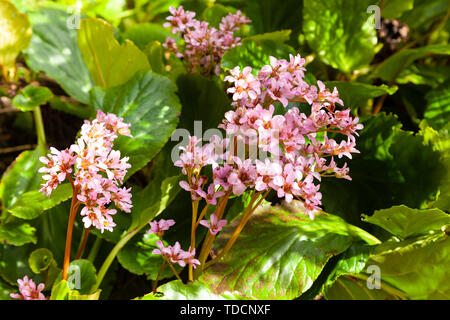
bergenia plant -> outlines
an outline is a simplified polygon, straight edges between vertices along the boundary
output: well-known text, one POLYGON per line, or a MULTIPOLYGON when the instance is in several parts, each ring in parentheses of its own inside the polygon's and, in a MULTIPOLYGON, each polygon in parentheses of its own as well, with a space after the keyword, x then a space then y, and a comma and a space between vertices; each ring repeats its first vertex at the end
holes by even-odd
MULTIPOLYGON (((40 161, 46 165, 39 170, 43 175, 45 181, 40 191, 48 196, 63 182, 67 179, 70 183, 73 191, 67 233, 62 279, 67 281, 73 225, 80 206, 83 206, 80 212, 85 229, 83 242, 85 246, 90 227, 98 228, 103 234, 104 230, 112 231, 115 225, 112 216, 118 213, 116 209, 109 208, 110 203, 114 203, 115 207, 129 213, 131 209, 131 188, 121 187, 127 171, 131 167, 128 163, 128 157, 121 158, 121 152, 113 149, 114 140, 120 135, 131 136, 128 124, 124 123, 122 119, 113 114, 98 111, 97 116, 93 121, 86 121, 81 128, 80 135, 75 144, 66 149, 61 151, 51 148, 51 153, 46 157, 41 157, 40 161)), ((80 256, 84 247, 81 247, 77 256, 80 256)))
MULTIPOLYGON (((291 56, 289 60, 270 58, 270 65, 264 65, 257 74, 253 75, 251 67, 245 67, 242 71, 238 66, 224 79, 231 84, 227 91, 233 96, 233 110, 226 112, 223 122, 218 126, 226 131, 227 139, 222 139, 214 135, 208 144, 201 145, 201 140, 195 136, 191 136, 187 145, 181 148, 180 159, 173 164, 181 169, 187 180, 180 181, 180 186, 191 194, 192 204, 192 215, 190 253, 194 253, 196 231, 199 224, 208 228, 209 232, 203 242, 198 258, 200 270, 204 270, 221 259, 231 248, 252 214, 272 190, 287 202, 297 199, 303 203, 304 211, 312 220, 320 212, 321 204, 320 182, 323 177, 333 177, 351 180, 346 162, 341 168, 336 163, 333 157, 352 159, 352 153, 357 153, 355 137, 364 126, 358 123, 358 118, 350 116, 350 109, 340 110, 336 104, 344 105, 335 87, 331 92, 320 80, 316 85, 309 85, 304 81, 305 60, 298 55, 291 56), (247 191, 251 193, 251 199, 232 235, 222 250, 213 258, 207 261, 216 236, 227 223, 223 216, 230 196, 240 196, 247 191), (286 108, 290 102, 303 102, 309 105, 308 110, 300 111, 298 107, 291 107, 283 115, 275 113, 275 104, 279 103, 286 108), (328 133, 339 133, 346 138, 338 141, 328 137, 328 133), (208 183, 208 177, 203 174, 208 166, 212 168, 212 181, 208 183), (208 220, 203 220, 211 205, 216 207, 208 220), (200 211, 201 199, 206 201, 200 211)), ((155 253, 168 257, 174 257, 172 263, 182 261, 181 266, 187 265, 183 259, 185 255, 177 243, 174 248, 166 248, 159 242, 160 249, 155 249, 155 253)), ((194 280, 195 263, 190 263, 189 268, 189 279, 194 280)), ((151 227, 157 232, 156 221, 151 227)))
POLYGON ((353 0, 353 7, 342 7, 342 1, 256 1, 126 1, 0 0, 0 300, 191 299, 445 299, 450 296, 449 179, 448 147, 450 143, 448 56, 448 7, 439 0, 396 7, 391 0, 377 3, 353 0))

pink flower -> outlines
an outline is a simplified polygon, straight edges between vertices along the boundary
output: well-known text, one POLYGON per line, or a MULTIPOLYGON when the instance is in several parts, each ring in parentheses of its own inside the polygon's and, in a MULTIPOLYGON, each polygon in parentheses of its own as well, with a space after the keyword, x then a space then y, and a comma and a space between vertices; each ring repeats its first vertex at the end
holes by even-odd
POLYGON ((43 291, 45 287, 43 283, 40 283, 36 288, 36 285, 32 279, 30 279, 26 276, 22 279, 18 279, 17 281, 19 285, 19 290, 20 294, 14 293, 10 294, 11 297, 15 299, 28 300, 47 300, 47 299, 41 291, 43 291))
POLYGON ((187 191, 191 192, 191 197, 193 201, 197 200, 201 198, 206 198, 206 194, 203 190, 202 188, 207 179, 205 176, 200 176, 198 180, 193 176, 191 179, 191 183, 190 184, 186 181, 180 181, 179 184, 181 187, 187 191))
POLYGON ((217 204, 217 198, 219 198, 225 195, 225 192, 221 191, 215 191, 215 186, 214 184, 210 184, 208 188, 208 192, 205 197, 206 201, 208 201, 210 204, 215 205, 217 204))
POLYGON ((146 232, 149 233, 153 233, 157 235, 158 235, 161 239, 165 231, 169 230, 169 228, 175 224, 175 221, 172 219, 166 220, 162 219, 158 222, 156 221, 152 221, 149 223, 151 227, 152 228, 146 232))
POLYGON ((195 259, 195 254, 196 250, 195 248, 191 250, 193 251, 184 251, 180 256, 181 259, 188 265, 192 265, 195 270, 198 264, 199 265, 200 265, 200 261, 197 259, 195 259))
POLYGON ((210 217, 210 222, 206 220, 201 220, 200 223, 202 225, 209 229, 209 230, 211 233, 211 234, 215 235, 222 230, 223 227, 227 224, 227 220, 222 220, 218 221, 217 216, 214 214, 213 213, 210 217))

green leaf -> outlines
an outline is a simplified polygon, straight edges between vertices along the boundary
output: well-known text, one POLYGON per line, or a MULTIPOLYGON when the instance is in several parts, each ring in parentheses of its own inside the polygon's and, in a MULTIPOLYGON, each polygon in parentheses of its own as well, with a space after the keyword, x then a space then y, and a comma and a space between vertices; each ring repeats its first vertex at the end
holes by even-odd
POLYGON ((249 41, 250 40, 257 42, 263 41, 270 40, 274 41, 278 43, 284 43, 288 41, 289 41, 292 30, 287 29, 289 30, 282 30, 276 31, 260 34, 253 35, 245 38, 245 40, 249 41))
POLYGON ((424 114, 424 117, 427 121, 434 129, 439 130, 450 122, 450 79, 435 89, 428 92, 425 97, 427 101, 427 107, 424 114))
POLYGON ((38 147, 37 149, 30 151, 25 151, 21 153, 4 173, 0 182, 0 198, 2 201, 2 207, 8 209, 12 207, 24 192, 37 188, 42 179, 40 174, 37 173, 39 167, 43 164, 38 160, 41 155, 41 152, 38 147))
MULTIPOLYGON (((158 248, 156 242, 160 239, 154 234, 145 233, 141 235, 140 240, 131 241, 123 248, 122 248, 117 257, 120 264, 130 272, 139 275, 145 274, 149 279, 155 280, 163 263, 163 259, 161 255, 152 254, 153 249, 158 248)), ((170 267, 166 266, 159 277, 160 280, 173 277, 174 275, 170 267)), ((182 268, 175 265, 177 272, 179 272, 182 268)))
POLYGON ((450 66, 436 65, 430 65, 419 63, 412 63, 409 67, 402 70, 397 78, 396 82, 399 84, 404 84, 411 83, 417 85, 426 85, 435 88, 441 84, 446 81, 450 72, 450 66))
POLYGON ((70 289, 66 280, 61 280, 59 283, 54 286, 53 286, 50 298, 50 300, 67 300, 70 289))
POLYGON ((12 293, 17 293, 18 289, 10 285, 1 279, 0 280, 0 300, 13 300, 10 295, 12 293))
POLYGON ((194 121, 201 121, 201 125, 204 131, 210 128, 216 128, 222 121, 224 113, 231 109, 231 102, 227 96, 224 89, 222 88, 213 80, 208 79, 196 74, 181 75, 177 80, 178 92, 182 106, 182 112, 180 118, 180 128, 184 128, 188 130, 191 135, 203 134, 203 130, 200 133, 194 132, 194 121))
POLYGON ((385 86, 387 85, 376 86, 368 84, 356 82, 333 81, 326 82, 326 86, 331 89, 331 88, 335 87, 339 90, 340 97, 343 101, 345 106, 352 108, 352 109, 364 107, 367 103, 368 99, 376 98, 382 95, 387 94, 391 95, 395 93, 399 89, 395 86, 391 87, 385 86))
POLYGON ((138 194, 139 203, 136 209, 132 213, 132 222, 129 230, 136 228, 134 227, 140 228, 144 226, 161 213, 174 199, 180 190, 178 183, 180 181, 181 175, 164 178, 164 177, 159 177, 150 182, 149 185, 138 194), (148 199, 152 199, 152 201, 148 201, 148 199))
POLYGON ((439 152, 433 150, 432 146, 426 146, 423 137, 400 129, 401 123, 392 115, 388 116, 382 113, 376 116, 370 116, 361 120, 365 127, 356 140, 356 147, 361 153, 353 155, 353 160, 341 159, 335 159, 341 167, 347 160, 350 170, 351 182, 333 178, 321 180, 322 201, 324 210, 345 217, 346 221, 361 226, 360 214, 363 212, 370 215, 375 210, 402 204, 412 208, 420 208, 426 206, 427 202, 434 200, 445 171, 439 152), (410 159, 414 159, 413 164, 410 159))
POLYGON ((38 274, 48 269, 54 261, 53 255, 51 251, 45 248, 41 248, 34 250, 29 257, 28 261, 30 268, 34 273, 38 274))
POLYGON ((413 239, 397 242, 393 241, 379 246, 374 254, 368 262, 368 265, 376 265, 380 268, 382 280, 406 293, 410 299, 444 299, 448 300, 450 296, 450 284, 448 280, 450 276, 450 241, 448 237, 443 231, 430 236, 425 236, 413 239))
POLYGON ((376 52, 377 37, 373 17, 367 12, 367 8, 371 5, 376 5, 378 1, 366 0, 321 0, 317 1, 305 1, 303 11, 303 31, 310 47, 320 58, 325 63, 348 74, 357 69, 367 66, 370 62, 376 52))
POLYGON ((52 8, 48 8, 28 13, 33 27, 33 36, 29 47, 25 52, 27 65, 36 72, 43 71, 51 78, 55 80, 69 95, 84 103, 89 103, 89 98, 88 93, 94 84, 91 78, 88 70, 82 58, 80 50, 78 46, 76 37, 77 33, 76 29, 68 27, 68 21, 71 15, 69 12, 52 8))
POLYGON ((115 142, 115 148, 119 149, 123 156, 129 156, 131 167, 128 171, 128 177, 143 167, 160 151, 171 135, 178 123, 178 116, 181 110, 179 100, 175 93, 176 89, 175 85, 165 77, 149 72, 138 72, 135 76, 122 86, 106 89, 96 88, 92 93, 91 98, 94 109, 115 113, 118 117, 123 117, 125 122, 131 124, 130 130, 133 138, 120 136, 115 142))
MULTIPOLYGON (((321 272, 325 264, 331 257, 344 251, 354 242, 363 239, 369 243, 376 243, 375 239, 364 231, 347 223, 339 217, 328 214, 318 215, 311 221, 308 216, 304 215, 300 204, 297 201, 277 207, 264 206, 258 209, 249 220, 232 248, 223 259, 204 271, 199 279, 209 285, 213 292, 217 294, 226 291, 237 291, 241 294, 259 299, 291 299, 297 297, 310 288, 321 272)), ((236 220, 223 229, 216 241, 215 250, 221 250, 233 232, 240 219, 236 220)))
POLYGON ((240 10, 252 21, 249 25, 252 34, 260 34, 282 30, 292 30, 293 34, 292 39, 297 39, 297 35, 301 32, 302 19, 303 1, 299 0, 286 0, 282 1, 272 0, 266 0, 262 1, 258 0, 240 0, 236 1, 232 0, 221 0, 220 3, 224 5, 230 5, 240 10))
POLYGON ((421 130, 420 135, 424 137, 424 143, 432 147, 434 151, 440 152, 441 160, 445 167, 444 173, 439 186, 439 193, 437 199, 432 203, 430 203, 430 207, 434 207, 439 208, 445 211, 450 211, 450 141, 450 124, 446 125, 437 132, 432 127, 426 126, 426 122, 424 119, 420 125, 421 130))
POLYGON ((46 104, 53 96, 52 92, 46 87, 38 87, 29 85, 23 89, 18 95, 16 95, 12 101, 12 104, 19 109, 23 111, 30 111, 34 110, 38 106, 46 104))
POLYGON ((395 295, 393 295, 386 291, 386 286, 382 282, 379 289, 374 289, 370 290, 367 286, 366 281, 347 275, 348 276, 342 276, 336 280, 336 282, 328 289, 324 293, 324 297, 328 300, 398 300, 399 298, 395 295))
POLYGON ((250 299, 234 293, 227 292, 222 294, 215 294, 204 284, 200 281, 196 281, 185 284, 178 280, 175 280, 158 287, 157 294, 150 293, 138 299, 141 300, 237 300, 250 299))
POLYGON ((404 239, 410 237, 428 233, 429 231, 440 230, 443 225, 450 224, 450 215, 438 209, 432 209, 422 210, 409 208, 403 205, 392 207, 391 208, 377 211, 371 216, 363 215, 363 221, 377 225, 388 231, 394 235, 404 239))
POLYGON ((434 23, 436 18, 441 15, 445 15, 448 10, 448 0, 439 0, 421 1, 417 0, 414 4, 414 9, 403 13, 399 20, 407 25, 412 32, 422 33, 420 32, 428 32, 430 27, 434 23))
POLYGON ((14 222, 9 222, 5 224, 0 224, 0 241, 6 241, 6 243, 16 246, 21 246, 27 243, 32 243, 36 244, 37 240, 35 233, 36 233, 36 229, 27 223, 24 223, 20 221, 12 221, 14 222))
POLYGON ((132 26, 126 31, 121 36, 126 39, 130 39, 139 49, 143 50, 150 42, 155 41, 162 43, 166 41, 167 37, 177 37, 166 28, 159 24, 153 23, 143 23, 139 24, 136 24, 132 26))
POLYGON ((92 106, 87 106, 83 104, 68 100, 58 96, 57 96, 50 100, 50 105, 52 109, 58 110, 78 117, 82 119, 88 119, 93 113, 92 106))
POLYGON ((203 11, 202 16, 202 20, 206 21, 210 24, 209 25, 217 29, 218 29, 221 21, 223 17, 227 16, 230 13, 236 13, 236 9, 231 7, 227 7, 220 4, 215 4, 213 5, 208 7, 203 11))
POLYGON ((123 46, 115 39, 113 27, 103 20, 94 18, 85 18, 80 23, 80 29, 77 36, 78 44, 84 60, 96 85, 106 88, 112 87, 124 84, 135 75, 137 71, 146 70, 150 69, 147 59, 144 53, 137 48, 131 41, 126 40, 123 46))
MULTIPOLYGON (((29 269, 28 259, 33 250, 37 248, 32 244, 27 244, 20 246, 14 246, 3 243, 0 243, 0 275, 4 280, 13 285, 17 285, 17 279, 21 279, 25 276, 29 277, 34 274, 30 268, 29 269)), ((39 274, 32 277, 35 283, 39 283, 44 282, 44 276, 39 274)))
POLYGON ((68 295, 68 300, 99 300, 100 294, 102 290, 100 289, 97 290, 97 291, 91 294, 84 294, 86 295, 79 294, 79 292, 75 290, 71 290, 68 295))
POLYGON ((44 211, 49 209, 68 199, 72 197, 72 186, 68 183, 64 183, 56 188, 52 193, 50 197, 48 197, 37 190, 33 190, 22 194, 8 211, 16 217, 23 219, 34 219, 41 215, 44 211))
MULTIPOLYGON (((80 294, 84 295, 89 294, 91 289, 95 284, 97 279, 96 270, 94 266, 90 261, 83 259, 79 259, 71 262, 69 266, 68 273, 67 285, 68 289, 73 290, 77 290, 80 294)), ((62 274, 61 272, 57 279, 62 279, 62 274)), ((61 284, 58 280, 55 283, 61 284)))
POLYGON ((417 59, 423 58, 432 54, 441 55, 450 55, 450 45, 430 45, 413 49, 408 49, 402 50, 389 57, 389 58, 383 61, 371 75, 374 78, 381 78, 381 79, 389 82, 395 80, 396 77, 399 76, 401 71, 406 68, 417 59))
POLYGON ((152 71, 159 74, 164 75, 166 74, 164 63, 162 57, 163 59, 163 48, 160 42, 158 41, 153 41, 148 43, 146 47, 144 49, 144 53, 146 54, 151 67, 152 71))
POLYGON ((0 25, 0 34, 2 34, 0 42, 0 68, 4 76, 8 78, 15 73, 15 62, 17 57, 20 52, 28 47, 32 34, 32 29, 27 15, 19 12, 15 6, 10 1, 0 1, 0 17, 2 17, 2 22, 0 25))
POLYGON ((268 39, 263 39, 259 40, 257 37, 258 40, 244 39, 241 46, 237 46, 226 53, 225 54, 222 59, 222 67, 226 70, 230 70, 237 66, 242 68, 249 66, 253 68, 253 70, 257 71, 265 65, 270 64, 270 56, 278 58, 289 59, 289 54, 295 55, 294 49, 288 45, 280 43, 276 41, 268 39))
POLYGON ((414 0, 388 0, 384 2, 382 12, 381 10, 382 16, 383 18, 388 19, 394 19, 398 18, 406 11, 412 10, 414 6, 414 0))

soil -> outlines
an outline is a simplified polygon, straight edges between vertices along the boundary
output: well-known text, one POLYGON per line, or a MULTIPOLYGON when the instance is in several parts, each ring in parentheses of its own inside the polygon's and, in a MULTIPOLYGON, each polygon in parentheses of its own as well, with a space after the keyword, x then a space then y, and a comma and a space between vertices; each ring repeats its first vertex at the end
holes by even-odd
MULTIPOLYGON (((2 83, 0 79, 0 177, 8 167, 21 152, 32 149, 36 146, 37 140, 35 132, 33 116, 32 112, 27 116, 12 106, 10 97, 14 97, 20 89, 28 85, 22 79, 18 83, 8 84, 2 83), (26 123, 29 123, 28 127, 26 123)), ((48 147, 52 146, 58 149, 64 149, 70 146, 73 142, 84 120, 69 114, 53 109, 48 105, 43 105, 41 108, 48 147)), ((40 83, 50 88, 55 95, 59 95, 64 94, 61 88, 54 82, 48 82, 44 80, 40 83)))

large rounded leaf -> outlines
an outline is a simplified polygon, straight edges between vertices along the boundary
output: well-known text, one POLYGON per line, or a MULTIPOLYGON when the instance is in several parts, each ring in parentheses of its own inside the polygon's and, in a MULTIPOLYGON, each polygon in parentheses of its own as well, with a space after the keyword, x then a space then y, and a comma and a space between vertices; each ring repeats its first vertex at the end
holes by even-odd
POLYGON ((184 285, 180 280, 175 280, 158 287, 157 294, 150 293, 138 299, 141 300, 231 300, 246 299, 246 298, 237 294, 228 292, 218 295, 213 293, 206 285, 199 281, 190 282, 184 285))
POLYGON ((84 103, 88 103, 89 99, 88 91, 95 85, 82 58, 76 39, 77 29, 68 27, 68 22, 71 17, 70 13, 65 11, 52 8, 47 8, 32 12, 29 14, 33 29, 33 36, 29 47, 26 51, 26 59, 28 66, 35 71, 44 71, 49 77, 53 79, 71 96, 84 103))
MULTIPOLYGON (((363 239, 373 243, 374 239, 362 230, 347 223, 340 218, 329 214, 319 215, 313 220, 302 213, 302 207, 295 201, 293 204, 277 207, 263 206, 250 218, 235 244, 223 259, 215 264, 201 275, 200 280, 208 284, 215 293, 221 293, 225 291, 237 291, 243 295, 263 299, 291 299, 297 297, 310 288, 329 259, 347 249, 354 241, 363 239)), ((225 228, 217 239, 216 250, 220 250, 228 240, 240 219, 236 219, 231 225, 225 228)))
POLYGON ((367 12, 367 8, 371 5, 377 4, 377 1, 369 0, 319 0, 315 1, 305 1, 303 11, 303 30, 309 45, 320 58, 325 63, 346 73, 350 73, 354 70, 368 65, 376 52, 377 37, 373 17, 367 12))
POLYGON ((115 39, 113 27, 105 21, 101 19, 91 18, 86 18, 81 21, 77 37, 79 47, 81 51, 83 58, 96 85, 101 86, 106 88, 121 85, 130 79, 137 71, 151 69, 146 56, 133 42, 126 40, 123 46, 115 39))
POLYGON ((130 130, 134 138, 120 136, 115 142, 115 148, 120 150, 123 156, 129 156, 131 167, 128 171, 128 177, 143 167, 159 152, 170 137, 178 122, 178 116, 182 110, 176 93, 176 86, 167 78, 154 73, 141 71, 126 83, 121 86, 105 89, 97 87, 92 91, 91 100, 95 109, 113 113, 120 117, 123 117, 125 122, 131 124, 130 130))
POLYGON ((2 35, 0 38, 0 70, 3 70, 3 74, 7 76, 10 70, 15 70, 15 62, 16 58, 21 51, 28 47, 32 33, 32 29, 28 17, 24 14, 19 12, 11 2, 4 0, 0 1, 0 34, 2 35))

